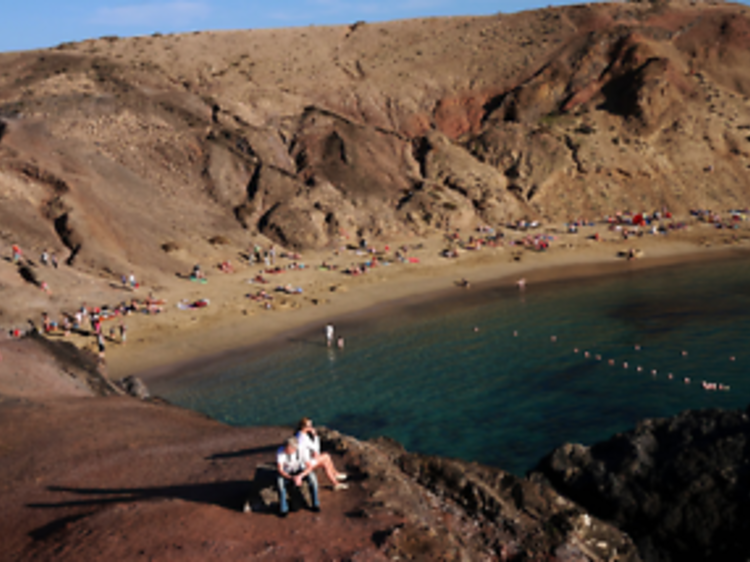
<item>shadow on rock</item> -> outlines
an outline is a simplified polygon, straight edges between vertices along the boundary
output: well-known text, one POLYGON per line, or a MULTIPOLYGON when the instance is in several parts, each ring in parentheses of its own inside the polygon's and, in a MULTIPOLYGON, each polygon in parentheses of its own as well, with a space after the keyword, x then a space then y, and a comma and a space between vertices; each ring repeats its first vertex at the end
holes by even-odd
POLYGON ((260 454, 276 452, 279 446, 275 444, 274 445, 259 447, 220 453, 216 453, 205 458, 205 460, 219 460, 226 459, 249 456, 260 454))
POLYGON ((49 486, 48 491, 72 494, 79 498, 56 502, 28 504, 28 507, 41 509, 98 506, 113 504, 126 503, 157 499, 180 499, 186 501, 217 505, 224 508, 240 511, 245 500, 250 494, 253 488, 253 481, 230 481, 224 482, 178 485, 174 486, 135 488, 78 488, 59 486, 49 486))

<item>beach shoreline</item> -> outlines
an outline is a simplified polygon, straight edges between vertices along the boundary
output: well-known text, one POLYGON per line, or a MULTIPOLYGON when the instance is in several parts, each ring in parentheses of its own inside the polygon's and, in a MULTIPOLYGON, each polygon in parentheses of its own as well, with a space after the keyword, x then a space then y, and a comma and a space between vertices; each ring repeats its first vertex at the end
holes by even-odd
MULTIPOLYGON (((169 379, 176 383, 181 376, 218 371, 276 349, 293 339, 318 337, 323 345, 323 326, 330 321, 346 330, 369 324, 379 316, 393 314, 408 308, 451 302, 457 305, 484 297, 485 293, 501 288, 518 291, 514 283, 523 276, 530 288, 538 285, 617 275, 700 262, 743 258, 750 254, 750 243, 697 245, 694 241, 649 239, 638 243, 645 251, 645 258, 629 261, 619 256, 622 244, 610 243, 584 247, 558 248, 548 253, 524 253, 521 261, 514 261, 507 250, 483 255, 472 255, 466 259, 429 265, 397 272, 356 284, 343 293, 333 295, 330 302, 286 311, 246 316, 240 311, 225 310, 213 316, 208 322, 169 331, 158 327, 125 347, 113 346, 108 358, 108 371, 112 379, 134 374, 146 381, 169 379), (458 288, 457 281, 463 278, 471 280, 471 289, 458 288)), ((321 298, 319 289, 311 298, 321 298)))

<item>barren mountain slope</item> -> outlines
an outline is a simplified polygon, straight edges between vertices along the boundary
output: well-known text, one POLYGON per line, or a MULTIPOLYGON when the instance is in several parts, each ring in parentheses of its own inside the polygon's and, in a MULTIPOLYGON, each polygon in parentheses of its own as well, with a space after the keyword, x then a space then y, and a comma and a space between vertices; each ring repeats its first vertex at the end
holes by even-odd
POLYGON ((131 267, 168 271, 195 258, 218 236, 242 245, 257 231, 290 247, 321 247, 349 236, 384 237, 524 218, 560 219, 631 209, 745 206, 748 194, 750 59, 750 23, 744 6, 653 6, 634 4, 597 4, 490 17, 412 20, 378 24, 94 40, 41 51, 0 55, 0 198, 0 238, 36 250, 66 245, 76 267, 116 273, 131 267))

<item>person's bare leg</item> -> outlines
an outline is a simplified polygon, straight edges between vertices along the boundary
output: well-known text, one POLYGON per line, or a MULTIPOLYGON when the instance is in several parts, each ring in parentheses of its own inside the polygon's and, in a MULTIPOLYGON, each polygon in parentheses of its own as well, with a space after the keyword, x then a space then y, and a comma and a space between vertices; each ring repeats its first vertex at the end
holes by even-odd
POLYGON ((325 463, 327 474, 330 479, 335 479, 337 483, 346 479, 346 475, 340 472, 336 469, 332 459, 326 452, 321 456, 325 459, 321 462, 325 463))
POLYGON ((335 485, 339 482, 336 477, 336 471, 333 465, 332 461, 330 457, 327 453, 323 453, 317 457, 317 466, 322 467, 325 471, 327 477, 332 484, 335 485))

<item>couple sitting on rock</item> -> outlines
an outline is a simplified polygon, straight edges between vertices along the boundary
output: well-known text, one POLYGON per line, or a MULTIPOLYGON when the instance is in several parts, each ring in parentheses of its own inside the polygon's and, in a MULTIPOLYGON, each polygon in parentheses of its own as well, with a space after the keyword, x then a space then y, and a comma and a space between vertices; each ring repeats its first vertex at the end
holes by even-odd
POLYGON ((319 467, 323 468, 335 491, 347 489, 348 485, 342 482, 346 479, 346 475, 337 471, 329 454, 320 452, 320 439, 309 418, 303 418, 299 423, 296 435, 288 439, 284 446, 280 447, 277 452, 278 485, 280 505, 280 516, 285 517, 289 510, 287 498, 287 486, 292 482, 297 488, 302 485, 303 480, 308 483, 312 504, 311 509, 315 512, 320 510, 318 494, 318 485, 314 470, 319 467))

